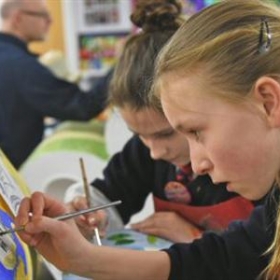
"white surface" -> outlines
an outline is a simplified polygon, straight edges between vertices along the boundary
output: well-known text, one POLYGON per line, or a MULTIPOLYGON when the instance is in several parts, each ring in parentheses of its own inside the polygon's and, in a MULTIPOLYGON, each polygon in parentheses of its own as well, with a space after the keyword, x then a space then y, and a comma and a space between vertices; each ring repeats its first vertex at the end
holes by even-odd
POLYGON ((109 155, 111 156, 122 149, 125 144, 131 137, 133 135, 131 131, 129 131, 125 122, 121 116, 117 109, 114 109, 106 123, 105 128, 105 136, 106 148, 109 155))
POLYGON ((128 225, 134 223, 139 222, 143 220, 154 213, 154 207, 152 195, 151 193, 147 198, 143 209, 138 213, 132 216, 130 220, 128 225))
POLYGON ((20 172, 28 184, 32 191, 43 191, 52 195, 61 200, 63 200, 64 194, 67 188, 74 183, 81 180, 82 176, 79 162, 79 158, 83 157, 87 176, 89 182, 98 176, 101 176, 102 171, 106 164, 106 162, 90 154, 74 152, 52 152, 54 153, 42 155, 36 159, 29 161, 21 168, 20 172))
MULTIPOLYGON (((0 16, 0 29, 2 26, 2 20, 0 16)), ((0 0, 0 7, 2 4, 3 0, 0 0)))
POLYGON ((75 18, 75 11, 73 5, 73 1, 66 0, 62 0, 61 3, 64 22, 64 32, 63 32, 65 44, 66 48, 65 49, 67 61, 69 69, 69 71, 75 73, 79 71, 78 50, 78 42, 77 38, 78 34, 77 29, 77 25, 75 18))

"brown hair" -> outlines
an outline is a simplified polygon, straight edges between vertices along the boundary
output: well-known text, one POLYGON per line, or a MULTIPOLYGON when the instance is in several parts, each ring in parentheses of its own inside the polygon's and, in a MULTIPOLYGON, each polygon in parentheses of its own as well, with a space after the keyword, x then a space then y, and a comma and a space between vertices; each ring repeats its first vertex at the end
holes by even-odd
MULTIPOLYGON (((156 66, 154 81, 154 94, 160 97, 160 90, 164 82, 164 76, 171 72, 180 75, 185 75, 189 73, 196 73, 203 76, 203 78, 212 88, 204 94, 216 94, 231 101, 243 103, 247 100, 256 81, 263 76, 269 76, 280 82, 280 9, 270 1, 250 0, 226 0, 207 8, 196 14, 186 21, 160 53, 156 66)), ((269 250, 272 254, 271 261, 266 271, 266 279, 278 279, 280 274, 280 217, 278 213, 276 234, 274 242, 269 250)), ((278 173, 278 183, 280 177, 278 173)))
POLYGON ((155 60, 158 54, 161 49, 180 26, 182 22, 181 13, 182 9, 181 2, 177 0, 139 0, 134 11, 131 16, 131 20, 137 27, 141 28, 140 32, 129 37, 124 46, 122 53, 116 66, 114 72, 110 87, 109 103, 113 105, 121 108, 127 105, 131 106, 133 109, 138 110, 144 107, 149 107, 150 103, 148 95, 152 84, 155 60))

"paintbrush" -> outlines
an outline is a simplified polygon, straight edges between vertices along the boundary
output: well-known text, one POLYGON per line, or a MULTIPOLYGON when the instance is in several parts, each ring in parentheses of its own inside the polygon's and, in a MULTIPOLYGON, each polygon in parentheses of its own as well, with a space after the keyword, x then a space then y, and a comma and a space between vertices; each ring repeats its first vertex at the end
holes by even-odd
MULTIPOLYGON (((83 159, 81 157, 80 159, 80 164, 82 175, 84 190, 85 195, 87 202, 88 207, 92 207, 93 205, 91 204, 90 193, 89 186, 88 182, 84 165, 83 159)), ((102 245, 98 228, 96 227, 94 227, 94 230, 96 242, 100 247, 102 245)))
MULTIPOLYGON (((55 217, 54 218, 55 220, 62 221, 70 219, 78 216, 81 215, 93 212, 99 210, 114 206, 122 203, 121 202, 120 200, 117 201, 113 202, 99 206, 90 208, 68 213, 55 217)), ((20 226, 18 227, 9 229, 2 231, 0 231, 0 236, 4 236, 3 235, 12 233, 24 230, 25 228, 25 226, 20 226)), ((32 217, 32 213, 30 213, 31 215, 32 217)))

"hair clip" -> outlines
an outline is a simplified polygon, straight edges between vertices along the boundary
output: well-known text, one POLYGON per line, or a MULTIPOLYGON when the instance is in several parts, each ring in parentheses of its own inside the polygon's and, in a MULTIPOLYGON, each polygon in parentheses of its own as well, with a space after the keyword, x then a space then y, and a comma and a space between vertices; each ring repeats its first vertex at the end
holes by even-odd
POLYGON ((258 49, 259 53, 264 54, 262 53, 266 53, 270 50, 272 39, 272 35, 271 35, 267 19, 265 17, 261 19, 260 31, 259 38, 259 45, 258 49))

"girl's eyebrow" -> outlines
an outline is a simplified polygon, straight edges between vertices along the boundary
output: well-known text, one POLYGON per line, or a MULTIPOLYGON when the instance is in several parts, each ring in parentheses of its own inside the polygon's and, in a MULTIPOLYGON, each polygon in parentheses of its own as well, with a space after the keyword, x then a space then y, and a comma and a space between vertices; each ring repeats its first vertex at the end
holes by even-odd
POLYGON ((174 124, 173 128, 178 131, 184 131, 197 126, 201 126, 200 122, 201 122, 198 118, 198 116, 188 116, 188 118, 184 118, 179 121, 178 122, 174 124))
POLYGON ((153 135, 160 135, 165 134, 171 132, 173 132, 175 130, 171 127, 164 129, 153 133, 153 135))
MULTIPOLYGON (((152 133, 148 134, 148 136, 155 136, 164 134, 175 130, 171 127, 169 127, 164 129, 163 129, 159 131, 156 131, 152 133)), ((134 129, 132 129, 128 127, 128 130, 132 132, 134 134, 141 135, 141 133, 133 130, 134 129)))

